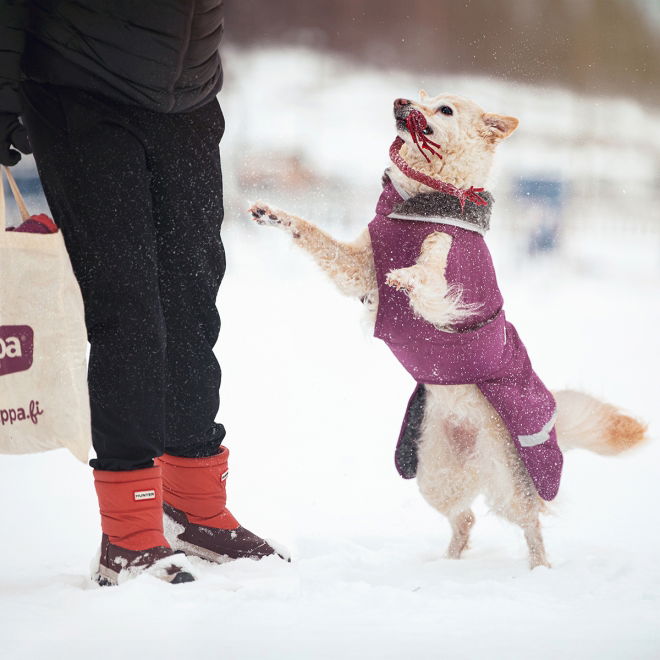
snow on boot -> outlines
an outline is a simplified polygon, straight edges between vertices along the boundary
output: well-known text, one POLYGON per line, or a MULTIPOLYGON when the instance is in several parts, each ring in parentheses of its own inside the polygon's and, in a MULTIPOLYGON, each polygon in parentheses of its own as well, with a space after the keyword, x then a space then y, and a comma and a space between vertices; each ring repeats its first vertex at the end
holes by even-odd
POLYGON ((242 527, 226 507, 226 481, 228 474, 228 462, 229 450, 221 447, 221 452, 215 456, 200 458, 183 458, 165 454, 156 460, 163 470, 165 533, 172 547, 216 563, 222 563, 228 560, 243 558, 257 559, 276 554, 285 559, 289 559, 274 549, 268 542, 242 527))
POLYGON ((103 535, 97 563, 93 567, 94 579, 103 586, 118 584, 132 577, 146 573, 170 583, 180 583, 194 581, 190 565, 184 554, 171 548, 163 533, 161 468, 154 467, 145 469, 128 471, 94 471, 95 485, 98 497, 103 535))

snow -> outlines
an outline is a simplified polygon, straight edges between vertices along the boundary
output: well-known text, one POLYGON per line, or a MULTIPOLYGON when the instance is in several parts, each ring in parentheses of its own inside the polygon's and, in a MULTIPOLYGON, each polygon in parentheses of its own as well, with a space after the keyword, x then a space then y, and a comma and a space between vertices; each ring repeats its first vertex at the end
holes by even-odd
MULTIPOLYGON (((522 532, 477 505, 471 548, 459 562, 442 558, 450 536, 447 521, 424 503, 413 482, 401 481, 393 467, 394 444, 412 382, 384 345, 369 337, 359 303, 341 297, 321 272, 278 231, 254 226, 245 218, 246 197, 234 189, 229 200, 225 236, 229 264, 219 300, 223 326, 217 352, 223 367, 222 413, 232 454, 229 492, 231 509, 245 526, 290 548, 295 560, 238 561, 218 567, 193 558, 199 581, 174 587, 145 576, 116 588, 98 588, 88 580, 88 566, 99 540, 98 514, 90 470, 62 450, 39 456, 0 457, 1 526, 4 540, 0 550, 0 655, 7 659, 36 658, 401 658, 660 658, 660 527, 657 522, 659 448, 656 441, 621 457, 605 458, 578 451, 568 453, 561 492, 542 524, 552 569, 529 570, 522 532)), ((515 323, 539 373, 551 388, 578 387, 623 407, 650 423, 650 436, 657 437, 660 421, 656 375, 660 368, 657 332, 659 322, 660 238, 647 232, 570 233, 561 253, 530 261, 510 232, 495 227, 490 242, 509 318, 515 323)), ((379 193, 372 139, 365 143, 365 162, 343 160, 343 170, 367 189, 367 198, 347 196, 356 224, 331 223, 322 195, 290 200, 288 206, 347 238, 358 233, 379 193)), ((250 113, 242 124, 228 128, 226 165, 230 187, 236 146, 250 125, 263 125, 267 117, 250 113)), ((400 91, 387 76, 378 91, 389 102, 400 91)), ((329 130, 319 147, 335 137, 334 163, 339 161, 340 136, 329 130)), ((224 113, 238 118, 237 98, 229 98, 224 113)), ((306 142, 293 128, 284 140, 306 142)), ((328 177, 342 173, 329 165, 328 177)), ((388 142, 382 145, 381 171, 388 142)))
MULTIPOLYGON (((441 558, 450 534, 445 520, 424 504, 413 483, 400 480, 393 468, 391 451, 411 383, 385 348, 361 331, 359 305, 339 297, 323 276, 275 230, 236 226, 225 234, 231 263, 220 301, 225 323, 218 351, 224 365, 223 404, 232 455, 230 496, 234 511, 246 525, 289 546, 295 555, 291 565, 275 559, 215 566, 196 560, 199 582, 173 587, 145 577, 116 589, 94 588, 85 572, 98 540, 96 504, 89 470, 63 451, 39 456, 1 457, 0 493, 5 504, 0 519, 5 537, 0 564, 0 627, 5 658, 110 657, 288 658, 499 657, 654 658, 660 654, 660 578, 657 516, 659 451, 655 443, 620 458, 602 458, 576 451, 568 455, 561 495, 543 525, 553 569, 528 570, 522 533, 478 507, 472 547, 459 563, 441 558)), ((552 387, 580 386, 636 412, 658 429, 657 388, 652 377, 660 366, 656 330, 660 314, 654 302, 658 277, 643 282, 609 262, 606 273, 568 262, 528 265, 522 278, 503 262, 500 277, 512 315, 540 372, 552 387), (635 328, 633 341, 623 339, 626 326, 635 328), (549 283, 542 299, 537 291, 544 281, 549 283)), ((493 248, 498 261, 506 262, 506 252, 493 248)))

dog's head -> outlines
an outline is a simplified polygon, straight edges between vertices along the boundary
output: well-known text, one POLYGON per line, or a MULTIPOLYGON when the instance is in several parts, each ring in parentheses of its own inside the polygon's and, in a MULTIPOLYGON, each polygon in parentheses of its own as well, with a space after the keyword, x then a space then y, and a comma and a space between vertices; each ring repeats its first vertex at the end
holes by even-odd
POLYGON ((483 186, 488 175, 496 146, 516 129, 519 121, 513 117, 486 112, 471 100, 450 94, 442 94, 432 97, 421 89, 419 102, 399 97, 393 102, 397 133, 405 142, 401 155, 415 168, 459 187, 483 186), (416 147, 406 125, 406 118, 413 109, 423 113, 427 123, 424 132, 429 139, 441 145, 439 150, 443 158, 431 156, 429 164, 416 147))

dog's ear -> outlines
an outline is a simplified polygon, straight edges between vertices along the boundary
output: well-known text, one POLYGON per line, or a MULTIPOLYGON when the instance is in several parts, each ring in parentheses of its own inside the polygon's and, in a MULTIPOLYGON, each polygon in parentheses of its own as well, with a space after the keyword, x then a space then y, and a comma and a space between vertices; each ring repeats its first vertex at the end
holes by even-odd
POLYGON ((517 127, 519 123, 518 119, 514 117, 490 113, 485 113, 481 116, 484 123, 484 130, 483 135, 488 141, 495 142, 507 138, 517 127))
POLYGON ((420 89, 419 92, 419 97, 421 102, 423 102, 427 100, 430 96, 424 89, 420 89))

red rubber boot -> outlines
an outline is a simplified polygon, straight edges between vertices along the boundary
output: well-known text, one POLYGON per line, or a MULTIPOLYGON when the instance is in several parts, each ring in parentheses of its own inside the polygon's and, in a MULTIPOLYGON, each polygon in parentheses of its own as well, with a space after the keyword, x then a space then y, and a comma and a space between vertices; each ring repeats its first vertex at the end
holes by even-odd
POLYGON ((226 507, 226 486, 229 451, 223 447, 218 455, 202 458, 182 458, 165 454, 157 460, 163 471, 165 534, 172 547, 216 563, 222 563, 232 559, 245 558, 258 559, 277 554, 283 558, 268 542, 242 527, 226 507))
POLYGON ((114 585, 143 573, 148 573, 170 583, 190 582, 194 580, 188 560, 183 553, 172 549, 165 538, 163 532, 161 468, 154 467, 145 469, 129 471, 94 471, 95 485, 98 496, 103 534, 98 562, 94 577, 102 586, 114 585))

